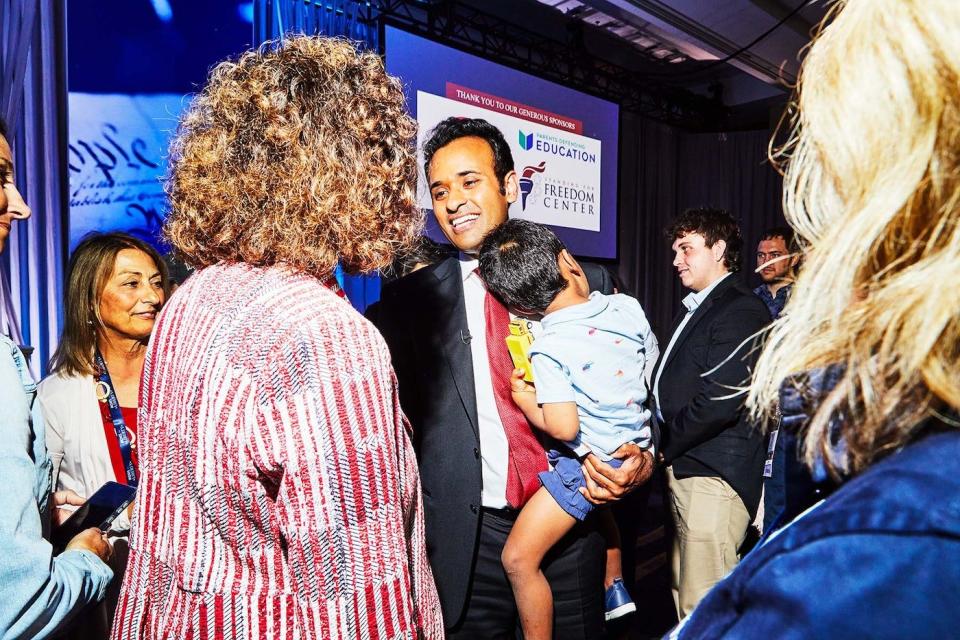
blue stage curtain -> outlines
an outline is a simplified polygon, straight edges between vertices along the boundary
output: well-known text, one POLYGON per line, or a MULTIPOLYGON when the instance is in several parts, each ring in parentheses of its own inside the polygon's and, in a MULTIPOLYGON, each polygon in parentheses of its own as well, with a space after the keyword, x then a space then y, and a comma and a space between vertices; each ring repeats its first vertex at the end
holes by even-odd
MULTIPOLYGON (((367 3, 353 0, 254 0, 254 27, 255 45, 295 34, 342 36, 354 41, 360 46, 374 51, 378 51, 379 30, 376 22, 368 23, 363 21, 367 3)), ((338 270, 337 278, 353 306, 362 312, 371 304, 380 298, 380 279, 378 275, 350 275, 338 270)))
POLYGON ((66 99, 64 6, 61 0, 0 0, 0 69, 0 111, 8 122, 10 143, 13 148, 17 186, 34 213, 28 221, 14 224, 6 249, 0 257, 0 329, 21 345, 34 347, 30 365, 35 377, 45 373, 46 363, 56 346, 62 317, 61 301, 65 258, 65 226, 68 190, 66 171, 66 99))

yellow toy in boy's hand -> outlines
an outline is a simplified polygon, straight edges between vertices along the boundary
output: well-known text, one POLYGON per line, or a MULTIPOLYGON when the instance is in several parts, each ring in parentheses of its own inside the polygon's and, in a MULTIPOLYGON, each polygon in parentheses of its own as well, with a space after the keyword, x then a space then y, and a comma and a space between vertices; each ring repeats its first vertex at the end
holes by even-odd
POLYGON ((523 380, 527 382, 533 382, 533 374, 529 351, 534 339, 528 328, 528 322, 520 318, 517 318, 510 321, 509 326, 510 334, 505 339, 510 354, 515 368, 524 370, 524 375, 523 380))

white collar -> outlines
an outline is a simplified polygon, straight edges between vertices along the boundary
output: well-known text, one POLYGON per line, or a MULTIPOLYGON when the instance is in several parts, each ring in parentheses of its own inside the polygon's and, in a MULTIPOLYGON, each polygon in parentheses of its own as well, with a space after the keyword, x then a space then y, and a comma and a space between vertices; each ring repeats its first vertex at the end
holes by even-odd
POLYGON ((718 278, 705 288, 698 292, 692 292, 685 297, 682 302, 689 312, 695 311, 703 302, 707 297, 716 287, 721 282, 732 274, 732 272, 728 272, 718 278))
POLYGON ((462 281, 465 281, 473 275, 479 277, 479 273, 477 271, 479 264, 478 258, 460 251, 458 258, 461 270, 462 281))

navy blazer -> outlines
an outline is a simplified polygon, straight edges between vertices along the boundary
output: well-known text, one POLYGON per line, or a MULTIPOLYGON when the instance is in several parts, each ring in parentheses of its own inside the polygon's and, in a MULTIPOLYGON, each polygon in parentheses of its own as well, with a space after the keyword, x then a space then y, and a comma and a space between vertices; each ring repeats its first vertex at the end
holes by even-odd
POLYGON ((427 549, 447 626, 454 624, 460 618, 467 595, 478 533, 482 483, 478 423, 472 360, 460 267, 457 258, 449 258, 385 285, 373 320, 388 344, 398 381, 401 406, 412 425, 412 439, 418 458, 424 504, 427 549))
MULTIPOLYGON (((659 410, 663 417, 661 450, 667 464, 672 464, 674 473, 679 478, 702 476, 722 478, 736 490, 752 517, 756 513, 761 495, 765 438, 748 419, 744 404, 746 393, 742 391, 749 384, 751 373, 760 349, 760 332, 770 321, 769 312, 764 304, 741 280, 737 274, 732 274, 718 284, 695 311, 668 354, 662 353, 655 369, 663 368, 659 381, 659 410)), ((667 345, 686 313, 685 307, 675 318, 671 332, 660 344, 667 345)))
POLYGON ((814 638, 861 639, 927 639, 956 638, 960 629, 960 606, 956 606, 960 585, 960 432, 942 423, 933 423, 923 438, 870 467, 824 501, 751 551, 726 579, 716 585, 672 637, 696 639, 715 638, 804 640, 814 638))

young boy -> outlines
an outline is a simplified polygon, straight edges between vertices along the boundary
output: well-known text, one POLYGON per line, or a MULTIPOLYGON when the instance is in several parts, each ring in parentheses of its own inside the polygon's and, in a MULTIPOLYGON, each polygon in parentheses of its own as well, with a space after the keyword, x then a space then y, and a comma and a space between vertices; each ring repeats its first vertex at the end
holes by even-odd
MULTIPOLYGON (((502 558, 516 600, 526 640, 549 639, 552 634, 553 604, 551 590, 540 568, 544 556, 576 523, 585 519, 594 507, 579 491, 585 482, 579 459, 591 453, 611 465, 620 466, 610 455, 624 443, 633 442, 644 448, 651 445, 650 413, 645 405, 647 397, 644 374, 648 358, 655 358, 656 342, 639 302, 625 295, 591 294, 581 268, 551 230, 529 221, 511 220, 489 233, 479 252, 480 272, 489 291, 517 315, 542 319, 542 331, 530 348, 534 385, 524 382, 522 368, 514 371, 511 380, 513 399, 533 425, 566 444, 572 453, 549 452, 553 470, 539 474, 542 486, 522 509, 504 547, 502 558)), ((609 532, 606 587, 620 605, 608 608, 608 619, 635 609, 620 580, 620 550, 611 513, 603 509, 605 534, 609 532)))

